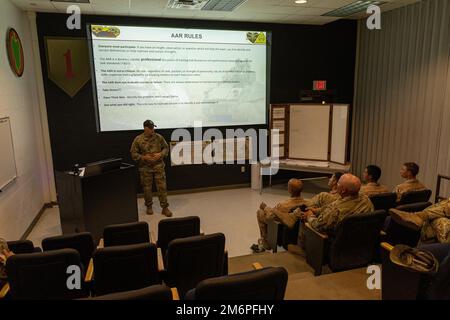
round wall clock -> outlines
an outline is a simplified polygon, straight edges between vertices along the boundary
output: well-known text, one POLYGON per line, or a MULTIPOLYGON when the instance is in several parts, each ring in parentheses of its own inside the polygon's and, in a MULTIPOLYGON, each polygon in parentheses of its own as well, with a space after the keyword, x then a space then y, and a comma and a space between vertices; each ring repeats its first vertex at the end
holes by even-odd
POLYGON ((6 39, 7 43, 7 48, 9 63, 11 68, 15 74, 19 77, 23 76, 24 68, 24 54, 22 44, 19 36, 17 32, 11 27, 8 31, 6 39))

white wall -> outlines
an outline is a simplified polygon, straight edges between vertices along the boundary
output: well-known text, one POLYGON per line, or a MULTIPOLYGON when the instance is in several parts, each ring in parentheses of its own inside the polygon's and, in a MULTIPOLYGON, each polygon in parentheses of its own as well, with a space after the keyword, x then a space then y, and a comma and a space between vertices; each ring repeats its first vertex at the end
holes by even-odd
POLYGON ((354 172, 361 175, 367 164, 378 164, 383 170, 382 182, 392 187, 400 182, 399 170, 402 163, 412 161, 417 162, 420 166, 419 179, 434 191, 438 173, 450 175, 450 94, 449 90, 450 8, 450 1, 436 0, 424 0, 415 4, 381 14, 381 30, 367 30, 364 20, 359 22, 359 53, 356 80, 352 160, 354 172))
POLYGON ((24 233, 45 203, 51 201, 48 190, 48 178, 44 168, 48 167, 45 162, 45 151, 39 102, 37 90, 32 40, 32 32, 27 14, 21 11, 7 0, 0 0, 0 117, 10 117, 13 137, 18 175, 17 181, 11 185, 0 194, 0 236, 9 240, 19 239, 24 233), (15 28, 21 38, 25 56, 25 70, 22 78, 16 77, 9 66, 5 45, 5 36, 9 27, 15 28))

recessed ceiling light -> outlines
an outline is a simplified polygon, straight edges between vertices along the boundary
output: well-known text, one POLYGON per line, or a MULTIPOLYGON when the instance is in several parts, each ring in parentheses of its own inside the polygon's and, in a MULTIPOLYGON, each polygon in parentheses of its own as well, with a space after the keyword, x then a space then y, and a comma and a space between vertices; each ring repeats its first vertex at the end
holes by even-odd
POLYGON ((296 4, 302 4, 307 3, 307 0, 298 0, 294 1, 296 4))

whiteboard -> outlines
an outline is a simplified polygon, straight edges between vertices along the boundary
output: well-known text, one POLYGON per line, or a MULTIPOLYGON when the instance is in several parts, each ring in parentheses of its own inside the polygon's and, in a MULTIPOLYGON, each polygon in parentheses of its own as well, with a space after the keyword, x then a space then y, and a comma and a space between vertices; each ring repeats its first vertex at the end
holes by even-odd
POLYGON ((344 164, 346 163, 347 143, 348 122, 349 110, 349 105, 333 105, 332 110, 333 117, 332 124, 332 135, 330 160, 337 163, 344 164))
POLYGON ((10 122, 9 118, 0 118, 0 149, 2 153, 0 160, 0 191, 7 185, 11 182, 17 177, 17 173, 14 152, 10 122))
POLYGON ((299 159, 320 160, 328 160, 329 139, 330 127, 330 105, 313 105, 304 104, 300 105, 291 105, 290 108, 289 145, 289 158, 299 159))

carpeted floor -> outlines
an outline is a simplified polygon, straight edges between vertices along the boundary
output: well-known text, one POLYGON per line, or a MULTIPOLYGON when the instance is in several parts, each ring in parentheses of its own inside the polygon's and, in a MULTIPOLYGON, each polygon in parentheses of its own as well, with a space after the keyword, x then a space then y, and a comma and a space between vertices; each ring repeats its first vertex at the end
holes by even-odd
MULTIPOLYGON (((285 298, 287 300, 381 300, 381 290, 369 290, 366 285, 368 275, 365 268, 336 273, 330 273, 315 277, 313 274, 313 269, 308 265, 303 257, 288 252, 270 253, 266 252, 264 253, 235 257, 229 259, 229 274, 238 273, 253 270, 252 264, 256 262, 260 263, 263 267, 276 266, 281 266, 287 269, 289 275, 285 298)), ((324 268, 324 272, 330 272, 328 268, 324 268)))
POLYGON ((337 273, 333 273, 316 277, 306 277, 298 279, 289 278, 285 296, 285 300, 381 300, 381 290, 371 290, 367 288, 367 284, 368 275, 365 268, 361 268, 337 273))
POLYGON ((242 272, 253 270, 252 264, 256 262, 260 263, 263 267, 274 266, 282 266, 287 270, 289 274, 294 274, 308 272, 312 274, 313 270, 306 262, 302 257, 292 254, 288 252, 280 252, 275 254, 271 253, 265 252, 264 253, 254 254, 230 258, 229 261, 229 274, 237 273, 242 272))

